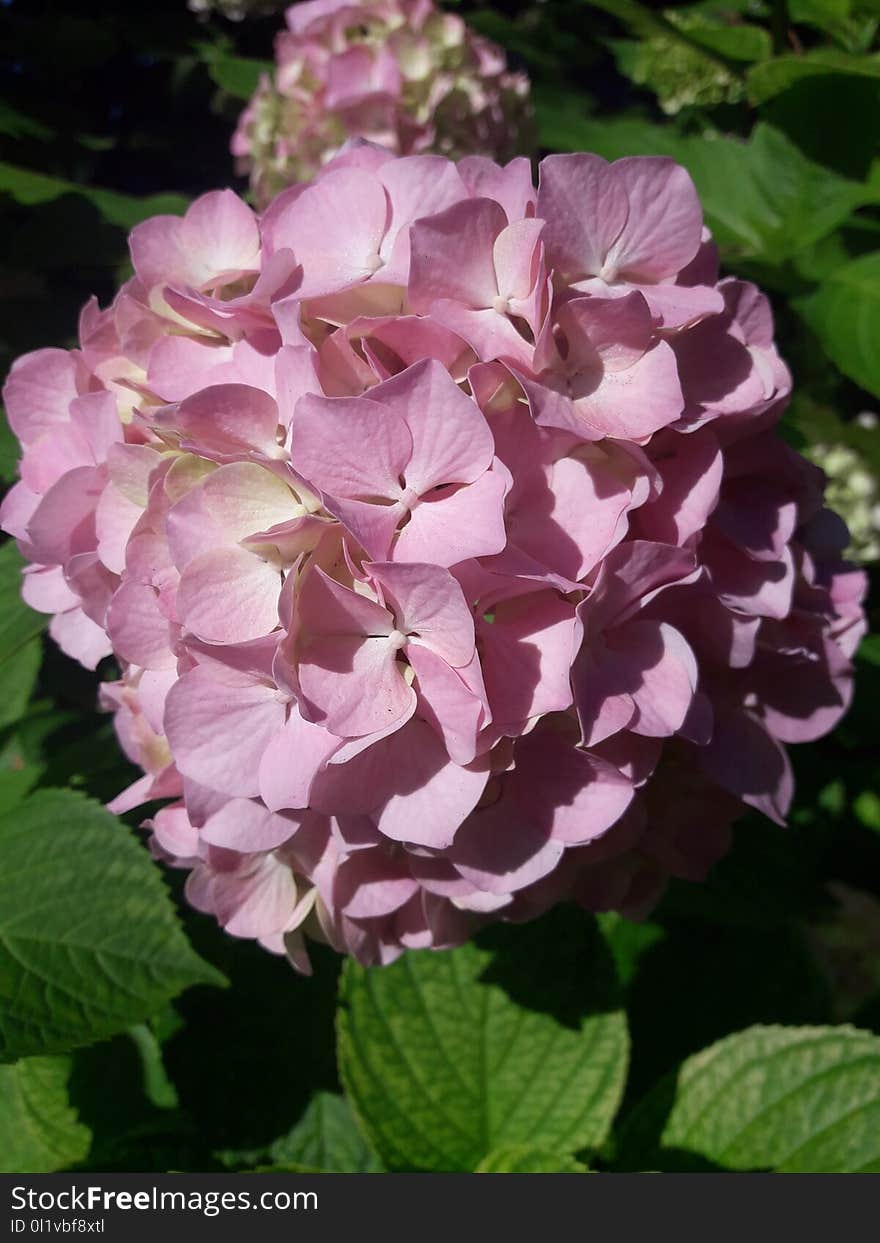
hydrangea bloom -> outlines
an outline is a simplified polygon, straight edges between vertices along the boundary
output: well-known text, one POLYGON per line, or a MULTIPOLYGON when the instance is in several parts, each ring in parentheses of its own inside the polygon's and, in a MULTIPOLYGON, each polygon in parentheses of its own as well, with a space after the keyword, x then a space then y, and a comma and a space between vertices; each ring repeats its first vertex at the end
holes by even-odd
POLYGON ((534 190, 528 162, 394 155, 357 143, 331 162, 312 184, 284 192, 259 218, 229 190, 202 196, 182 218, 155 217, 131 233, 134 273, 108 309, 84 308, 78 350, 41 350, 17 360, 5 388, 10 421, 22 444, 21 480, 3 502, 2 523, 27 555, 24 596, 49 614, 57 643, 89 667, 113 651, 122 677, 102 689, 124 748, 144 774, 112 804, 118 811, 160 801, 150 823, 155 854, 189 871, 188 898, 238 936, 252 937, 306 969, 304 931, 368 962, 388 961, 407 947, 455 945, 486 919, 526 920, 562 899, 639 917, 650 909, 670 876, 699 880, 728 847, 731 823, 749 805, 782 824, 793 792, 786 744, 817 738, 836 723, 850 700, 852 652, 863 629, 863 575, 840 560, 848 533, 822 502, 822 474, 773 433, 791 383, 775 348, 769 303, 752 284, 718 277, 716 255, 688 175, 668 159, 549 156, 534 190))
POLYGON ((238 123, 231 145, 242 172, 249 172, 255 198, 263 206, 284 186, 310 179, 350 138, 363 137, 402 155, 435 152, 453 158, 477 153, 505 161, 530 149, 532 144, 528 78, 509 69, 503 49, 469 29, 459 16, 438 10, 432 0, 307 0, 289 7, 286 14, 287 29, 277 35, 275 76, 264 76, 238 123))
MULTIPOLYGON (((880 560, 880 482, 869 464, 858 450, 846 444, 821 442, 809 446, 806 451, 810 459, 824 470, 827 480, 827 500, 845 520, 850 534, 850 545, 845 552, 856 562, 868 563, 880 560)), ((872 428, 876 426, 876 416, 866 411, 858 420, 865 427, 872 428)))

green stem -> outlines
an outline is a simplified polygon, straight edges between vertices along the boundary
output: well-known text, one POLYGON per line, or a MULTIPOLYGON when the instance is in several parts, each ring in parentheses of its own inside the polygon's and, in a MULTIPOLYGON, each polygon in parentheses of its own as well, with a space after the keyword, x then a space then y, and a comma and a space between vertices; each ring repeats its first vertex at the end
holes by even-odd
POLYGON ((774 52, 778 55, 788 50, 788 21, 787 0, 774 0, 771 17, 771 29, 774 52))

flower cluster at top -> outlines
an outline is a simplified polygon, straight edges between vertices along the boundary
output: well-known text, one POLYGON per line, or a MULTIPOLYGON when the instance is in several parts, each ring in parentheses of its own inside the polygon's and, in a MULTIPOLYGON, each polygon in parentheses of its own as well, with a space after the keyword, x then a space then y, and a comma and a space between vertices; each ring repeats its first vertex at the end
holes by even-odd
POLYGON ((528 919, 561 899, 637 916, 650 910, 670 876, 699 880, 728 847, 731 822, 749 805, 781 823, 793 792, 786 744, 815 738, 834 726, 850 699, 851 655, 862 630, 863 575, 840 561, 848 532, 823 505, 821 473, 773 433, 791 382, 774 346, 769 303, 751 283, 718 278, 717 258, 687 172, 667 159, 550 155, 535 190, 525 158, 501 167, 484 158, 400 157, 355 143, 306 186, 285 191, 260 218, 229 190, 204 195, 181 218, 159 216, 135 227, 130 242, 134 273, 108 309, 84 308, 78 350, 43 349, 17 360, 5 389, 10 421, 22 444, 21 480, 4 500, 2 522, 26 554, 25 599, 50 614, 56 642, 90 668, 112 651, 123 673, 102 691, 124 749, 145 774, 112 804, 119 811, 163 799, 151 822, 155 853, 189 872, 187 896, 227 928, 307 966, 304 931, 368 962, 388 961, 406 947, 453 946, 487 919, 528 919))
POLYGON ((527 76, 508 70, 504 50, 470 30, 458 16, 438 10, 432 0, 307 0, 286 10, 287 29, 277 36, 274 79, 265 75, 240 119, 231 144, 242 171, 249 173, 255 199, 263 207, 281 188, 310 178, 352 137, 369 139, 400 155, 434 152, 453 158, 479 153, 503 162, 532 148, 532 123, 527 76))

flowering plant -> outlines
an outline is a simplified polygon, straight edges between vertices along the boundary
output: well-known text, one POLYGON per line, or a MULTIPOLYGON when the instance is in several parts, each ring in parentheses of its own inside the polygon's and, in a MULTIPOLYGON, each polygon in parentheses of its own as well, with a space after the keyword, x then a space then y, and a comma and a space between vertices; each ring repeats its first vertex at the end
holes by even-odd
POLYGON ((2 522, 26 554, 25 599, 47 613, 56 642, 90 668, 112 651, 123 673, 102 690, 123 747, 145 774, 112 804, 119 811, 162 799, 150 822, 155 854, 189 871, 187 896, 237 936, 252 937, 307 970, 304 932, 368 962, 388 962, 408 947, 456 945, 487 919, 525 920, 570 897, 592 910, 645 915, 671 875, 699 881, 728 847, 731 824, 746 804, 782 823, 793 791, 786 744, 820 737, 849 703, 852 652, 862 630, 863 575, 840 561, 847 531, 822 502, 822 475, 773 431, 791 390, 765 298, 753 284, 718 277, 717 257, 688 174, 669 159, 548 156, 534 188, 528 161, 393 155, 369 144, 352 144, 309 184, 283 192, 259 218, 229 190, 204 195, 181 217, 155 217, 135 227, 129 240, 134 273, 107 310, 86 306, 75 351, 42 350, 18 360, 5 387, 9 418, 22 446, 21 480, 3 502, 2 522))
POLYGON ((277 36, 275 75, 265 75, 240 118, 231 144, 242 171, 249 172, 254 195, 263 206, 284 186, 311 178, 349 138, 363 136, 402 156, 431 151, 454 158, 478 153, 504 161, 529 149, 532 143, 527 77, 509 69, 503 49, 472 31, 457 15, 439 10, 431 0, 311 0, 290 6, 286 12, 287 29, 277 36))

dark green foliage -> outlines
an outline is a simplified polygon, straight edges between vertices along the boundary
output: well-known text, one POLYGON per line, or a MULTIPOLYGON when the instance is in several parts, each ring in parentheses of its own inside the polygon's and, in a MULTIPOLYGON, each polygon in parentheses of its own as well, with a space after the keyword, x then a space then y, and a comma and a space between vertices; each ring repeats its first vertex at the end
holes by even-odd
MULTIPOLYGON (((798 800, 786 831, 750 815, 737 827, 733 850, 700 887, 675 881, 647 924, 556 910, 529 927, 499 927, 451 954, 412 953, 390 968, 365 970, 318 946, 310 978, 186 908, 178 874, 160 874, 137 838, 136 817, 123 824, 98 807, 133 778, 96 703, 98 676, 77 668, 42 637, 45 619, 20 602, 18 552, 0 546, 0 1037, 0 1168, 17 1171, 210 1169, 567 1171, 606 1170, 878 1170, 880 982, 857 932, 843 922, 839 883, 880 902, 880 639, 862 644, 854 709, 830 739, 796 750, 798 800)), ((781 350, 794 371, 796 393, 781 430, 794 445, 846 444, 880 475, 880 431, 856 419, 880 403, 880 11, 875 0, 713 0, 662 7, 630 0, 460 3, 455 8, 532 74, 539 136, 544 150, 671 154, 694 175, 726 270, 759 281, 771 295, 781 350)), ((16 0, 0 9, 0 213, 7 252, 0 370, 25 349, 73 343, 78 308, 94 292, 105 305, 127 269, 126 231, 153 212, 180 212, 199 192, 228 183, 243 191, 227 148, 234 120, 271 54, 279 15, 240 24, 192 15, 183 0, 149 4, 16 0)), ((0 480, 15 480, 16 440, 0 423, 0 480)))

